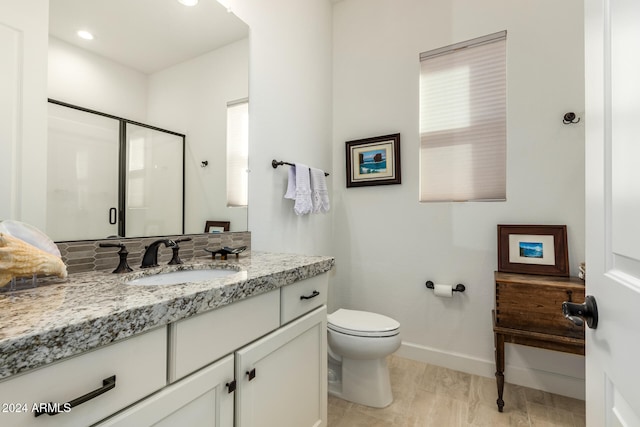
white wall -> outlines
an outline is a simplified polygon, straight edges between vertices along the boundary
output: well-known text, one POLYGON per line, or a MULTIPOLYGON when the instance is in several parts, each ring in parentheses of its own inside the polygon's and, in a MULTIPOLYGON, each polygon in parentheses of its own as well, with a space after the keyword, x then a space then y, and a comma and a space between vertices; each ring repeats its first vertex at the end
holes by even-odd
POLYGON ((0 1, 0 155, 3 162, 0 173, 0 219, 15 219, 24 221, 38 227, 45 227, 46 188, 42 184, 46 177, 47 159, 46 145, 47 115, 46 104, 43 100, 46 89, 46 59, 48 23, 48 3, 37 0, 0 1))
POLYGON ((233 11, 250 26, 250 67, 249 82, 250 94, 249 117, 250 124, 249 229, 252 233, 252 248, 262 250, 319 254, 331 254, 331 214, 315 214, 298 217, 293 213, 293 201, 282 199, 286 189, 287 167, 271 168, 271 159, 303 163, 326 170, 333 174, 331 154, 331 2, 327 0, 235 0, 233 4, 233 11))
MULTIPOLYGON (((582 125, 563 126, 561 117, 569 110, 582 117, 584 106, 582 2, 578 0, 557 1, 491 0, 480 2, 468 0, 431 1, 419 0, 347 0, 334 5, 333 168, 333 252, 337 264, 333 287, 333 306, 377 311, 397 319, 402 325, 403 344, 401 354, 444 366, 492 377, 494 372, 491 310, 494 305, 493 271, 497 268, 497 223, 567 224, 572 274, 577 274, 577 264, 584 259, 584 130, 582 125), (507 202, 418 204, 418 128, 419 52, 507 29, 508 118, 507 167, 507 202), (402 185, 345 189, 345 141, 401 132, 402 185), (450 299, 439 299, 424 287, 425 280, 467 285, 467 291, 450 299)), ((508 344, 506 381, 579 397, 584 396, 584 363, 581 357, 508 344)))
POLYGON ((230 221, 230 231, 247 231, 247 208, 227 208, 226 203, 226 102, 248 97, 248 67, 249 43, 247 38, 151 75, 149 81, 148 122, 187 134, 187 147, 185 155, 185 195, 187 208, 185 214, 185 233, 201 233, 206 220, 221 220, 230 221), (201 168, 201 162, 207 160, 209 166, 201 168), (175 105, 182 106, 176 110, 175 105))
POLYGON ((48 97, 54 99, 90 109, 140 122, 145 122, 147 117, 147 75, 75 46, 54 37, 49 37, 48 97))

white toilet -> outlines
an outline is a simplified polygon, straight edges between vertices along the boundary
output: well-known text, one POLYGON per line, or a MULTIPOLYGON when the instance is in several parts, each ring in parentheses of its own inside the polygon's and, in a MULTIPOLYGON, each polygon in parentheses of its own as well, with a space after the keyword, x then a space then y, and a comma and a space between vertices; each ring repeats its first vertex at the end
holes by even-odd
POLYGON ((340 309, 328 315, 329 382, 329 393, 346 400, 368 406, 380 408, 388 406, 393 400, 386 357, 395 351, 400 347, 401 341, 399 330, 400 324, 396 320, 379 314, 354 310, 340 309))

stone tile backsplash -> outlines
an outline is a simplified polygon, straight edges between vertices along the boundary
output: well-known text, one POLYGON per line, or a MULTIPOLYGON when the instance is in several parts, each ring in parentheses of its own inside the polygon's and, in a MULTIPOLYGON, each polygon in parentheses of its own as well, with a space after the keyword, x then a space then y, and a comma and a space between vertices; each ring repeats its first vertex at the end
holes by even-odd
MULTIPOLYGON (((146 246, 158 239, 165 238, 176 240, 182 238, 189 237, 193 240, 178 243, 180 247, 179 256, 184 262, 209 255, 204 249, 207 248, 215 250, 224 247, 232 247, 247 246, 247 251, 251 250, 251 232, 226 232, 224 233, 209 233, 138 238, 129 238, 56 242, 60 250, 62 259, 67 266, 68 273, 75 273, 102 270, 115 269, 119 263, 118 248, 105 248, 99 247, 99 243, 125 243, 128 253, 128 264, 134 269, 139 268, 146 246)), ((172 257, 172 250, 161 245, 158 254, 158 261, 160 265, 168 263, 172 257)))

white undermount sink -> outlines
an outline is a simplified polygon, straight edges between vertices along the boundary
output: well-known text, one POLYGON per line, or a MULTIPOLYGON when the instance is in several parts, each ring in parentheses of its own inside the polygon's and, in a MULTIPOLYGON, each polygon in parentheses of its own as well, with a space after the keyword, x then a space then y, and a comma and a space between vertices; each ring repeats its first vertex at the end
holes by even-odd
POLYGON ((127 281, 126 284, 131 285, 145 286, 168 285, 172 285, 185 283, 202 282, 225 277, 238 273, 238 271, 229 269, 197 269, 193 270, 184 270, 155 274, 127 281))

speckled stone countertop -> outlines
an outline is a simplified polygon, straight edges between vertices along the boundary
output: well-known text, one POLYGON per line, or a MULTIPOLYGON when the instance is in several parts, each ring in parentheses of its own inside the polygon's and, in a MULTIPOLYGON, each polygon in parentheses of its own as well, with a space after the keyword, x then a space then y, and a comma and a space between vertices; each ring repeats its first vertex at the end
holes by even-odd
POLYGON ((226 261, 202 258, 177 266, 163 266, 121 275, 103 272, 74 273, 63 281, 36 288, 0 293, 0 379, 105 345, 166 324, 255 295, 263 293, 329 271, 334 265, 334 257, 253 252, 241 254, 240 258, 231 257, 226 261), (124 283, 134 278, 179 269, 212 268, 237 269, 235 274, 205 282, 155 286, 134 286, 124 283))

